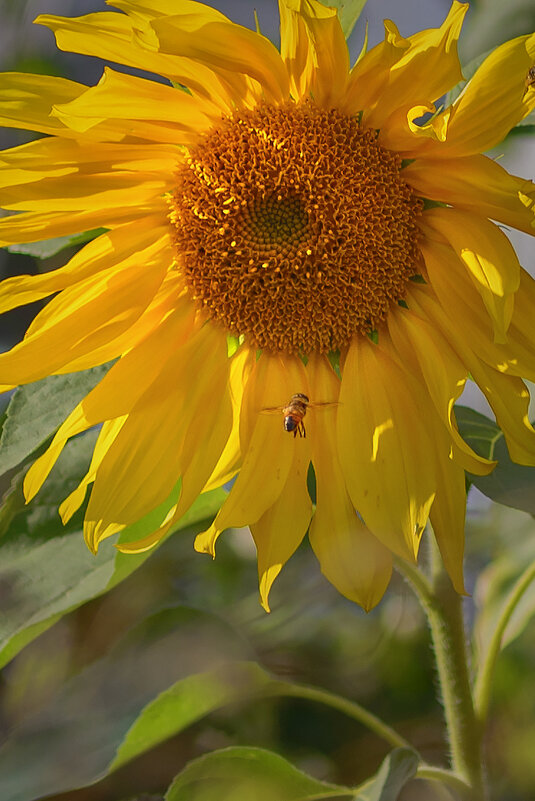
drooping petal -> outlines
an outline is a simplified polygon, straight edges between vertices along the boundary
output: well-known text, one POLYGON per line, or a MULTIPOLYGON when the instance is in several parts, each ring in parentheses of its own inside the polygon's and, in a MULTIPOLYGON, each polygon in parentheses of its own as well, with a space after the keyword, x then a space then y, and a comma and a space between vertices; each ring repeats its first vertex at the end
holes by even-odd
MULTIPOLYGON (((105 421, 102 427, 96 442, 88 471, 74 491, 59 505, 59 514, 64 525, 70 520, 72 516, 80 507, 84 501, 89 486, 94 482, 97 470, 103 459, 127 418, 126 415, 112 420, 105 421)), ((33 494, 31 485, 27 484, 28 495, 33 494)))
POLYGON ((473 378, 485 395, 495 415, 497 423, 503 431, 511 459, 519 464, 528 465, 535 465, 535 431, 529 419, 530 393, 526 385, 522 379, 515 376, 505 374, 493 369, 480 360, 476 361, 472 359, 470 363, 470 368, 473 378))
POLYGON ((203 491, 207 491, 219 487, 231 479, 238 471, 241 456, 240 437, 240 420, 244 391, 247 384, 256 359, 256 353, 243 345, 231 360, 229 380, 229 387, 233 410, 233 418, 232 429, 224 449, 219 460, 203 491))
POLYGON ((288 435, 282 424, 282 417, 261 413, 264 408, 284 406, 295 391, 306 392, 306 377, 303 366, 298 358, 284 358, 264 352, 256 363, 248 381, 242 406, 240 426, 240 437, 243 463, 235 483, 209 530, 199 535, 194 543, 197 551, 214 554, 216 539, 224 529, 254 524, 276 501, 284 489, 296 448, 305 448, 304 440, 288 435))
POLYGON ((108 206, 103 214, 102 208, 96 206, 87 211, 70 211, 12 213, 0 219, 0 246, 33 242, 91 231, 100 227, 113 228, 126 222, 134 220, 138 221, 158 212, 163 215, 169 211, 164 197, 152 198, 148 203, 126 206, 122 205, 108 206))
POLYGON ((430 513, 430 519, 434 535, 438 545, 444 565, 457 592, 461 594, 465 593, 463 569, 464 544, 465 538, 466 484, 464 469, 455 461, 444 456, 448 443, 444 443, 446 447, 436 460, 437 487, 436 494, 430 513))
POLYGON ((458 431, 455 418, 454 405, 463 392, 468 375, 468 371, 445 337, 431 321, 411 312, 410 296, 408 296, 409 309, 398 308, 391 311, 388 320, 389 331, 394 345, 401 356, 401 360, 409 364, 415 361, 414 367, 418 370, 428 393, 452 440, 456 450, 456 459, 463 468, 474 474, 483 475, 489 474, 497 463, 480 456, 463 440, 458 431))
POLYGON ((483 155, 477 155, 454 159, 436 157, 416 159, 403 170, 403 178, 426 198, 452 204, 458 208, 467 210, 496 220, 528 233, 535 234, 535 185, 532 181, 511 175, 495 161, 483 155))
POLYGON ((410 377, 379 346, 360 336, 352 342, 344 365, 337 424, 337 437, 340 461, 348 491, 353 504, 372 533, 394 552, 407 559, 415 560, 421 534, 426 524, 436 490, 432 454, 433 443, 430 424, 434 420, 429 408, 426 428, 414 424, 421 417, 424 398, 411 387, 410 377))
POLYGON ((24 491, 27 502, 38 492, 60 454, 68 439, 100 423, 128 415, 141 396, 156 380, 162 368, 191 333, 194 322, 193 310, 191 304, 183 300, 175 304, 171 314, 167 313, 164 319, 135 347, 116 363, 99 383, 75 408, 60 427, 46 452, 33 463, 25 477, 24 491), (160 358, 153 358, 156 352, 160 358))
POLYGON ((166 219, 159 215, 148 215, 141 220, 123 225, 112 231, 105 233, 91 241, 75 254, 64 267, 48 272, 35 275, 26 275, 16 276, 6 279, 0 283, 0 312, 3 313, 11 309, 39 300, 73 285, 117 264, 166 236, 168 231, 166 219))
POLYGON ((312 516, 312 504, 307 487, 307 474, 311 456, 310 438, 294 448, 293 457, 286 483, 274 504, 250 527, 257 549, 260 599, 263 607, 269 612, 269 594, 273 583, 284 565, 297 549, 306 533, 312 516))
MULTIPOLYGON (((320 411, 313 433, 313 461, 316 480, 316 507, 309 533, 310 542, 325 576, 344 596, 358 603, 367 611, 373 608, 380 600, 389 582, 392 570, 392 559, 390 551, 380 541, 374 537, 357 515, 346 490, 344 477, 337 453, 336 424, 337 407, 333 406, 320 411)), ((337 398, 341 385, 324 357, 316 356, 308 360, 307 369, 312 397, 323 398, 337 398)))
POLYGON ((189 475, 190 480, 197 483, 199 493, 215 465, 230 431, 231 410, 227 387, 229 365, 226 355, 226 336, 212 325, 206 325, 181 348, 177 348, 151 386, 141 395, 99 466, 87 510, 84 529, 86 536, 96 547, 110 526, 131 524, 164 501, 184 471, 194 462, 198 475, 189 475), (195 382, 190 381, 199 363, 207 368, 197 372, 195 382), (202 406, 204 415, 198 414, 202 406), (198 459, 194 454, 198 447, 198 459))
POLYGON ((495 338, 496 342, 505 342, 507 332, 513 311, 514 295, 519 286, 520 274, 520 266, 515 251, 505 234, 495 225, 486 219, 470 212, 449 208, 432 208, 425 212, 422 218, 422 226, 427 231, 436 232, 448 242, 465 266, 481 297, 493 322, 495 338))
POLYGON ((138 319, 158 290, 169 267, 168 241, 166 234, 164 238, 152 243, 143 250, 128 257, 121 262, 61 292, 41 311, 28 330, 24 340, 8 352, 0 355, 0 384, 25 384, 55 373, 76 359, 93 351, 120 335, 138 319))
POLYGON ((529 335, 530 323, 535 314, 535 290, 532 279, 524 270, 520 270, 520 288, 515 294, 515 305, 507 336, 509 342, 501 344, 493 342, 491 321, 474 284, 468 277, 464 266, 450 247, 433 242, 431 247, 422 242, 421 249, 425 259, 428 280, 440 302, 440 307, 428 293, 419 292, 415 285, 411 293, 411 307, 425 306, 427 317, 442 327, 449 342, 454 343, 456 332, 461 332, 463 339, 468 342, 478 356, 495 369, 507 373, 535 381, 535 344, 529 335))
MULTIPOLYGON (((430 294, 413 292, 413 307, 426 309, 430 318, 443 328, 451 345, 456 351, 470 373, 472 378, 486 397, 504 434, 512 460, 522 464, 533 464, 535 457, 535 432, 528 419, 529 392, 523 380, 518 376, 507 370, 507 363, 497 364, 504 347, 496 345, 495 366, 488 365, 478 352, 479 342, 485 338, 479 333, 478 338, 470 339, 470 334, 476 326, 468 324, 461 315, 457 315, 454 322, 433 300, 430 294)), ((432 264, 432 259, 429 255, 425 260, 432 264)))

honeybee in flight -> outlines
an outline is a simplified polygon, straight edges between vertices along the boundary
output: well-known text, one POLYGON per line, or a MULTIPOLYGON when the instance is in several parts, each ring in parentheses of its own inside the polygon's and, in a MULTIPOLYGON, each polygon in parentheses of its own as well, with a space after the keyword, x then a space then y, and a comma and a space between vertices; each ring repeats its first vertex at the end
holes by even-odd
POLYGON ((286 432, 293 432, 294 438, 299 434, 300 437, 306 437, 306 431, 304 423, 304 418, 308 408, 313 408, 333 406, 338 405, 338 402, 310 402, 309 397, 302 393, 295 393, 285 406, 272 407, 262 408, 261 413, 282 413, 284 428, 286 432))

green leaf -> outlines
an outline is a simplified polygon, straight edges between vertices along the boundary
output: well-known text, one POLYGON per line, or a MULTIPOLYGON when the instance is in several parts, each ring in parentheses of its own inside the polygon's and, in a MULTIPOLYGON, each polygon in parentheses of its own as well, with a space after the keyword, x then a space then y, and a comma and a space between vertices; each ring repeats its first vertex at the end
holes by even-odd
POLYGON ((405 748, 396 748, 386 757, 374 778, 361 787, 355 797, 355 801, 396 801, 400 792, 410 779, 414 777, 419 763, 419 758, 417 753, 411 749, 405 748))
POLYGON ((106 231, 104 228, 98 228, 87 232, 29 243, 23 243, 10 245, 6 248, 10 253, 29 255, 35 258, 42 259, 46 259, 67 248, 72 247, 89 242, 106 231))
POLYGON ((366 3, 366 0, 322 0, 322 3, 327 6, 336 8, 342 29, 347 40, 351 34, 356 23, 366 3))
POLYGON ((166 793, 165 801, 244 801, 248 799, 256 801, 303 801, 319 799, 351 798, 351 791, 346 788, 322 782, 301 772, 280 756, 266 749, 247 747, 232 747, 207 754, 191 762, 176 778, 166 793))
POLYGON ((104 376, 110 367, 110 363, 81 372, 49 377, 16 389, 8 406, 0 440, 0 475, 18 465, 48 439, 74 408, 96 385, 104 376))
MULTIPOLYGON (((125 636, 106 657, 97 661, 75 676, 38 712, 24 719, 7 738, 0 749, 0 782, 2 801, 28 801, 93 783, 107 773, 108 767, 129 729, 145 707, 156 697, 180 679, 204 669, 206 662, 214 664, 250 658, 250 654, 242 639, 230 626, 214 615, 183 607, 162 610, 144 620, 125 636)), ((236 699, 240 688, 229 686, 229 693, 236 699)))
POLYGON ((470 475, 470 480, 484 495, 501 504, 535 515, 535 467, 519 465, 511 461, 503 434, 497 424, 482 414, 464 406, 456 405, 455 412, 460 433, 476 452, 487 458, 498 460, 498 464, 489 476, 470 475))
MULTIPOLYGON (((143 564, 153 551, 130 555, 119 553, 109 541, 104 542, 96 556, 90 553, 83 540, 80 514, 63 527, 57 510, 60 503, 77 485, 87 469, 98 432, 92 431, 68 443, 49 477, 40 492, 30 505, 14 516, 0 544, 0 585, 2 589, 3 605, 0 620, 0 666, 10 660, 22 647, 69 611, 112 588, 143 564)), ((227 494, 219 489, 201 495, 173 530, 180 529, 214 516, 227 494)), ((166 501, 135 524, 122 531, 120 540, 125 541, 145 536, 159 526, 179 492, 178 486, 166 501)))
POLYGON ((245 699, 249 700, 255 696, 266 693, 268 688, 277 684, 262 668, 252 661, 225 665, 217 669, 190 676, 177 682, 144 708, 119 747, 115 758, 110 765, 109 770, 114 770, 144 752, 181 731, 209 713, 226 705, 245 699))

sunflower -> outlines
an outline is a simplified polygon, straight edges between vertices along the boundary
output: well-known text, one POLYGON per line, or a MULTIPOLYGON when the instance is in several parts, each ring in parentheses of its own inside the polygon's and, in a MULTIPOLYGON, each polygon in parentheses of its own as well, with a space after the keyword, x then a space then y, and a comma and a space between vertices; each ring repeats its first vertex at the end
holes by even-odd
POLYGON ((83 533, 90 550, 170 499, 179 481, 180 491, 159 528, 140 540, 119 545, 123 552, 145 551, 159 542, 202 492, 236 479, 212 526, 196 538, 195 548, 213 554, 218 534, 231 527, 249 526, 257 548, 261 601, 267 609, 271 584, 307 533, 324 575, 341 593, 369 610, 380 600, 390 580, 393 554, 414 563, 428 519, 455 588, 463 592, 464 471, 486 475, 495 465, 473 451, 458 433, 454 405, 470 376, 491 405, 515 462, 535 465, 535 433, 527 418, 529 394, 523 379, 535 380, 535 348, 529 334, 535 314, 535 281, 523 270, 500 224, 534 233, 534 184, 511 174, 482 153, 495 145, 535 107, 535 87, 526 79, 535 59, 535 34, 510 40, 487 57, 452 106, 433 105, 462 78, 456 46, 467 4, 454 2, 442 26, 403 38, 392 21, 385 21, 385 41, 361 55, 352 68, 337 12, 314 0, 280 0, 280 51, 263 35, 236 24, 215 9, 191 0, 108 0, 117 10, 73 18, 44 15, 36 21, 54 30, 59 47, 163 76, 156 81, 108 68, 94 88, 60 78, 12 73, 0 77, 2 123, 47 135, 2 153, 2 206, 13 213, 0 220, 0 244, 8 245, 105 228, 63 267, 41 275, 10 278, 0 286, 1 311, 53 295, 30 326, 23 341, 0 357, 2 388, 114 362, 102 380, 71 413, 25 478, 26 500, 35 496, 69 438, 101 424, 88 474, 59 508, 64 522, 81 506, 89 492, 83 533))

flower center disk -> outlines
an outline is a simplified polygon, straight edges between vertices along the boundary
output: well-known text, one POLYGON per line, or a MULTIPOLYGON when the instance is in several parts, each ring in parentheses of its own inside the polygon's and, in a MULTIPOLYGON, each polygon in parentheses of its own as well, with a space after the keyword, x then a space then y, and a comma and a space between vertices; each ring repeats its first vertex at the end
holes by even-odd
POLYGON ((401 157, 379 146, 375 131, 361 129, 357 119, 307 103, 277 107, 266 105, 225 118, 192 147, 176 175, 176 186, 170 201, 176 256, 193 300, 232 334, 245 336, 250 346, 291 353, 327 352, 345 347, 356 333, 367 334, 385 320, 391 305, 403 299, 409 278, 420 271, 417 221, 423 205, 402 178, 401 157))

